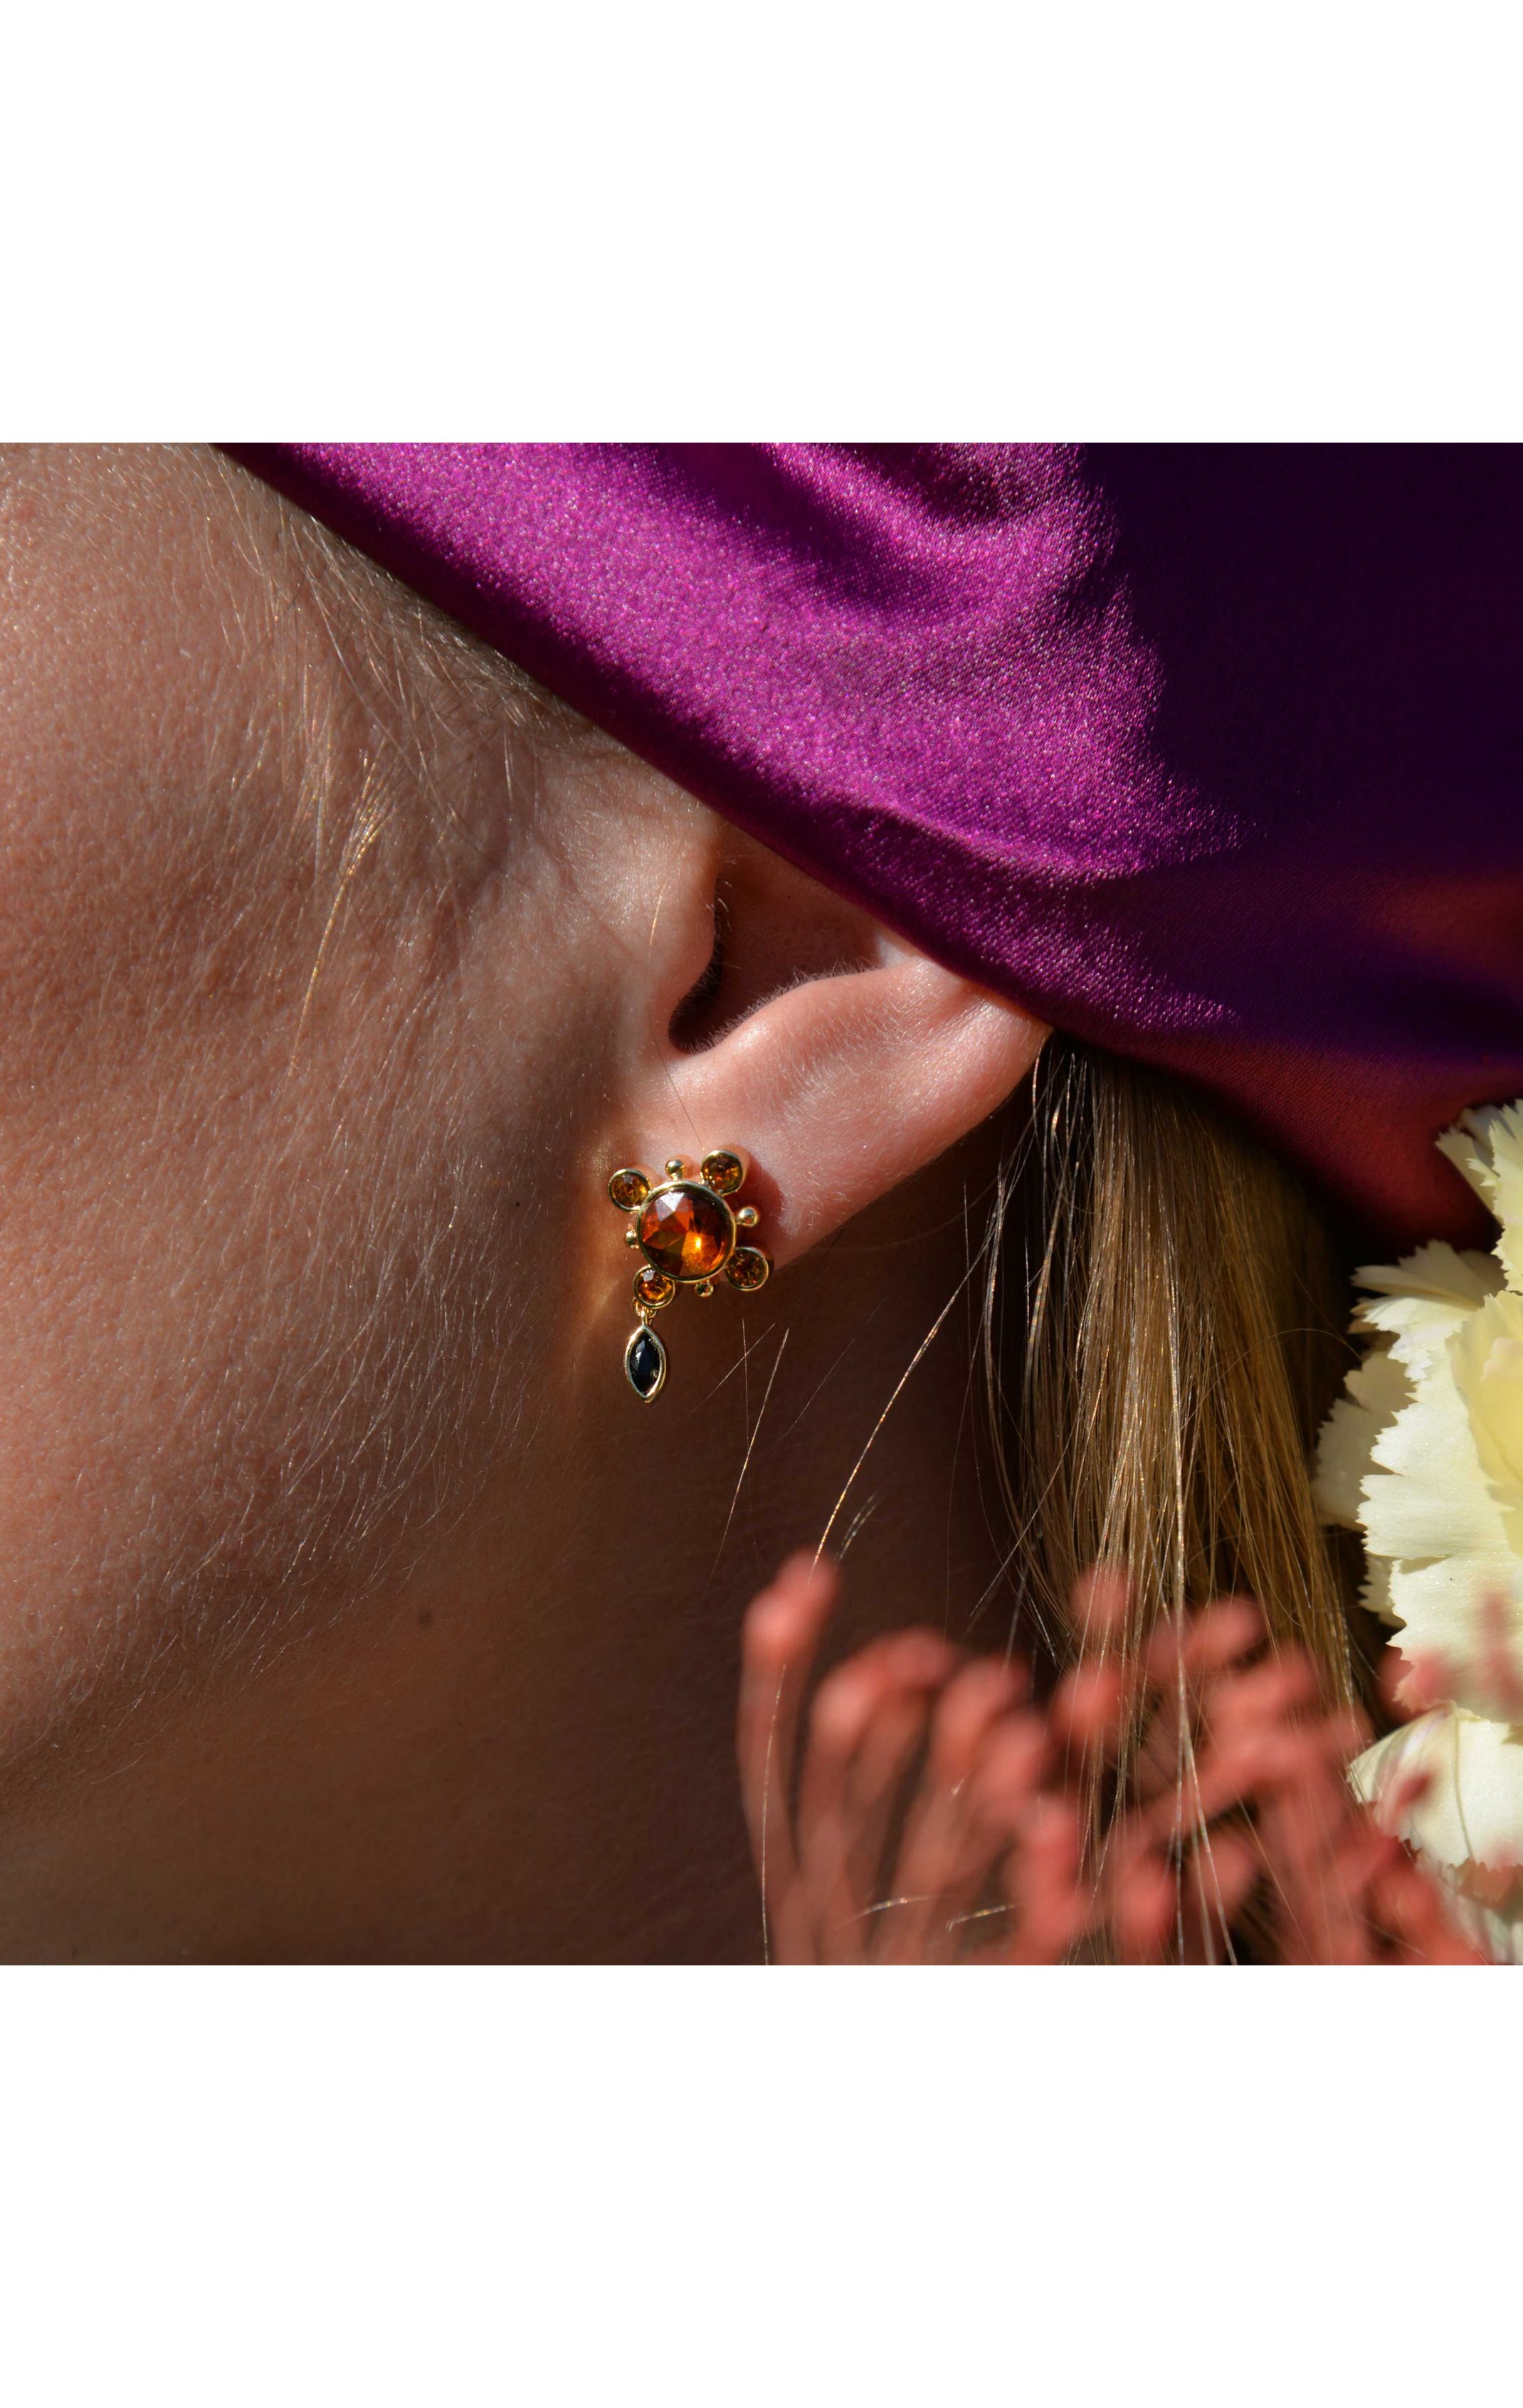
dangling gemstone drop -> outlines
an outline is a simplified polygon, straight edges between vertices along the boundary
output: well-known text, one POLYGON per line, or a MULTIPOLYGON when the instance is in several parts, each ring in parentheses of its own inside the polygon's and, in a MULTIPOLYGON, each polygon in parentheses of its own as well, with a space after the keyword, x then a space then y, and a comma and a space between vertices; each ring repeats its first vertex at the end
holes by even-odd
POLYGON ((625 1356, 625 1375, 632 1389, 642 1401, 653 1401, 664 1383, 668 1366, 664 1344, 652 1329, 642 1326, 634 1332, 627 1344, 625 1356))

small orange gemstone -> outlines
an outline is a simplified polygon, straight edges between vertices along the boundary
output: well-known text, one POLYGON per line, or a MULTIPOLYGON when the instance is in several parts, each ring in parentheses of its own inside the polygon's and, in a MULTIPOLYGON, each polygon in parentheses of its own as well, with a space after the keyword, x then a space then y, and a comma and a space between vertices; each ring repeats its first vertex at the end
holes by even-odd
POLYGON ((725 1275, 730 1285, 743 1291, 754 1291, 764 1285, 770 1272, 770 1258, 758 1249, 743 1246, 738 1249, 727 1264, 725 1275))
POLYGON ((644 1202, 650 1192, 650 1181, 643 1171, 634 1167, 616 1170, 608 1182, 608 1193, 612 1203, 620 1210, 633 1210, 644 1202))
POLYGON ((733 1194, 743 1183, 746 1167, 742 1158, 729 1149, 716 1149, 704 1156, 701 1167, 704 1181, 715 1191, 726 1196, 733 1194))
POLYGON ((697 1282, 711 1278, 725 1264, 736 1244, 733 1218, 721 1198, 704 1186, 691 1182, 678 1182, 656 1189, 646 1203, 638 1222, 638 1242, 652 1263, 682 1282, 697 1282))
POLYGON ((669 1303, 677 1292, 677 1283, 669 1273, 647 1263, 635 1277, 635 1295, 637 1303, 643 1303, 654 1309, 659 1309, 669 1303))

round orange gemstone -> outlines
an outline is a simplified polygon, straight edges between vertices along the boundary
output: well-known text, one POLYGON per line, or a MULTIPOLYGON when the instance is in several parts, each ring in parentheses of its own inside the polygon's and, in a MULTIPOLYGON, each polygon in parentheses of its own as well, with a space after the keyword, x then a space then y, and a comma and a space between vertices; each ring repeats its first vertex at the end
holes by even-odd
POLYGON ((722 1199, 704 1186, 692 1182, 673 1182, 654 1190, 640 1212, 637 1227, 638 1242, 650 1262, 682 1283, 711 1279, 724 1265, 735 1247, 735 1220, 722 1199))

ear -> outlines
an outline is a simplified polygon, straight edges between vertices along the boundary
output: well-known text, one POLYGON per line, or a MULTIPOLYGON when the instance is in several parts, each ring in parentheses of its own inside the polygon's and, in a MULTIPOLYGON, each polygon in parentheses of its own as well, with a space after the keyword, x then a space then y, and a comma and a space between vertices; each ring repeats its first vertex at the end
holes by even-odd
POLYGON ((675 1012, 639 1111, 649 1160, 736 1144, 753 1158, 746 1194, 764 1212, 759 1237, 780 1264, 812 1247, 944 1152, 999 1108, 1032 1068, 1048 1031, 1030 1015, 925 957, 862 913, 745 838, 727 837, 714 907, 716 939, 709 968, 675 1012))

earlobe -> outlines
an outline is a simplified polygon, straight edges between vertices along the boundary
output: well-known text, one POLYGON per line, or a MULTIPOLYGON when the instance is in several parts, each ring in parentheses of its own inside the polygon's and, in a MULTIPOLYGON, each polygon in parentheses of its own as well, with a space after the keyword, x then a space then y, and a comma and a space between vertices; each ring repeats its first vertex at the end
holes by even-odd
POLYGON ((999 1108, 1032 1068, 1048 1030, 1027 1013, 883 935, 869 966, 803 978, 757 1005, 702 1052, 676 1055, 662 1066, 668 1120, 672 1099, 703 1144, 743 1143, 756 1164, 753 1183, 764 1202, 768 1242, 780 1265, 817 1243, 953 1145, 999 1108))

